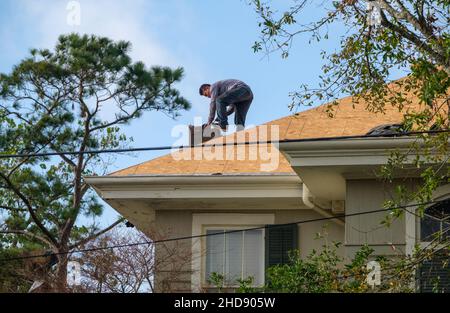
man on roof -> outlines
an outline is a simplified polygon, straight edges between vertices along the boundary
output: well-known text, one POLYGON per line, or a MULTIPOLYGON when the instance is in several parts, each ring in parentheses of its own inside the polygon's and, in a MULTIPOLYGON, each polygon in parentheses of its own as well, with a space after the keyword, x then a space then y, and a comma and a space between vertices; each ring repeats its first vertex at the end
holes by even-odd
POLYGON ((234 122, 238 130, 243 129, 245 125, 246 116, 253 99, 253 94, 249 86, 245 83, 239 80, 233 79, 227 79, 216 82, 211 85, 206 83, 201 85, 199 91, 200 95, 207 97, 211 99, 209 116, 207 125, 215 124, 219 125, 221 129, 226 131, 228 123, 228 116, 234 112, 235 114, 234 122), (216 114, 217 111, 217 119, 214 121, 216 114))

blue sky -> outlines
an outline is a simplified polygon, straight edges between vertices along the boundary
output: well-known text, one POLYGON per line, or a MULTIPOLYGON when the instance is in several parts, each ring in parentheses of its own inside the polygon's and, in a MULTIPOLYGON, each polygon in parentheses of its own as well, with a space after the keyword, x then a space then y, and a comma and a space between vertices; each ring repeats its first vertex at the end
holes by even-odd
MULTIPOLYGON (((71 26, 67 24, 67 1, 61 0, 1 0, 0 5, 0 72, 9 72, 14 64, 27 55, 30 48, 51 48, 60 34, 73 32, 95 34, 129 41, 133 44, 132 57, 136 60, 142 60, 148 65, 165 65, 185 68, 184 80, 178 87, 183 95, 191 102, 192 108, 175 121, 158 112, 150 112, 122 129, 129 136, 133 136, 135 147, 170 145, 177 139, 170 136, 174 125, 193 123, 195 115, 206 119, 208 110, 208 100, 198 95, 198 88, 201 83, 236 77, 246 82, 252 87, 255 97, 247 118, 247 125, 256 125, 291 114, 288 108, 290 100, 288 94, 302 83, 317 84, 322 64, 320 50, 332 51, 338 47, 339 26, 331 32, 331 39, 310 45, 306 37, 298 38, 288 59, 281 59, 277 53, 267 57, 254 53, 251 47, 260 34, 253 8, 244 0, 129 0, 123 1, 107 0, 80 0, 81 10, 81 25, 71 26)), ((112 167, 111 171, 132 165, 168 152, 142 152, 133 156, 120 156, 112 167)), ((107 209, 100 222, 105 225, 115 218, 114 210, 107 209)), ((307 16, 312 19, 319 16, 321 10, 312 8, 307 16)))

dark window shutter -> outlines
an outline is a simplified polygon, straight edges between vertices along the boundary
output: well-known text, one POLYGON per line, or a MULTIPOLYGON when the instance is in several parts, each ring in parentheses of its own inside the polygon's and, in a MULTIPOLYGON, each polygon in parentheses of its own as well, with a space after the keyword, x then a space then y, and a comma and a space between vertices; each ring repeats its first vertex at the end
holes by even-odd
POLYGON ((265 235, 265 267, 267 268, 271 266, 281 264, 285 264, 289 262, 289 251, 297 249, 298 245, 298 227, 295 223, 294 225, 285 225, 281 226, 273 225, 267 225, 265 235))
POLYGON ((436 255, 430 260, 423 262, 419 269, 420 281, 420 291, 424 293, 438 292, 440 293, 444 292, 446 293, 450 293, 450 273, 449 256, 447 252, 442 254, 436 255))

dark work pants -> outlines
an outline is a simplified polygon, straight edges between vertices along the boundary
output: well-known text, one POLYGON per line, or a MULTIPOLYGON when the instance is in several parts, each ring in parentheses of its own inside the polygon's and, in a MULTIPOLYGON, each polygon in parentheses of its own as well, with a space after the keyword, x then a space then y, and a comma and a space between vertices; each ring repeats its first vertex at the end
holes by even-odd
POLYGON ((253 99, 252 91, 248 88, 239 86, 231 89, 221 95, 216 99, 216 103, 217 119, 219 123, 222 127, 228 125, 227 110, 227 106, 234 105, 235 119, 235 125, 243 128, 245 125, 246 116, 253 99))

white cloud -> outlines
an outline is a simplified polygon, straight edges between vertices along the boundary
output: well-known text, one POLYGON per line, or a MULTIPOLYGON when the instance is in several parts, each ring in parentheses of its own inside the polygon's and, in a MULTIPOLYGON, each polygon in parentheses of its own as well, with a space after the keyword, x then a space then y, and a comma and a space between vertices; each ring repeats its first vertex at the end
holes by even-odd
POLYGON ((132 50, 131 55, 133 59, 143 61, 148 65, 164 65, 173 66, 177 63, 175 59, 155 37, 151 27, 158 19, 156 14, 152 14, 152 2, 140 0, 125 1, 109 0, 80 0, 81 15, 80 26, 67 24, 67 17, 71 12, 66 7, 69 1, 57 1, 45 0, 43 1, 22 1, 21 5, 25 16, 23 16, 31 30, 37 36, 38 44, 48 48, 53 47, 59 34, 74 32, 101 35, 117 40, 126 40, 132 42, 132 50))
MULTIPOLYGON (((193 31, 192 26, 196 13, 183 2, 176 2, 172 3, 169 10, 161 10, 160 3, 156 1, 144 0, 79 0, 81 11, 80 26, 72 26, 67 23, 67 16, 72 12, 67 9, 68 0, 43 0, 39 1, 19 0, 15 4, 21 13, 14 17, 14 24, 22 25, 26 32, 33 35, 25 41, 29 48, 53 48, 59 35, 72 32, 92 34, 109 37, 115 40, 125 40, 131 42, 132 46, 131 56, 134 61, 143 61, 147 66, 160 65, 175 67, 182 66, 185 70, 185 77, 178 86, 182 95, 189 99, 193 105, 191 113, 195 115, 206 115, 208 111, 207 99, 199 97, 197 90, 199 85, 205 81, 205 73, 209 72, 204 68, 202 59, 189 44, 181 40, 193 31), (169 41, 164 36, 169 29, 178 33, 180 40, 169 41)), ((103 118, 113 117, 113 110, 105 110, 101 113, 103 118)), ((4 33, 1 38, 6 38, 4 33)))
MULTIPOLYGON (((131 42, 132 49, 130 54, 134 61, 143 61, 147 66, 158 65, 177 67, 182 66, 190 71, 188 77, 196 81, 198 80, 198 67, 192 64, 196 62, 191 57, 184 55, 178 58, 171 53, 158 36, 164 36, 164 26, 177 24, 182 27, 189 25, 189 18, 178 5, 175 15, 157 11, 153 1, 135 0, 124 1, 114 0, 79 0, 81 11, 80 25, 70 26, 66 19, 71 12, 67 7, 68 1, 56 1, 52 0, 34 1, 21 0, 18 4, 22 12, 20 23, 27 27, 34 36, 32 46, 42 48, 52 48, 59 35, 73 32, 99 35, 108 37, 117 40, 125 40, 131 42)), ((180 87, 182 94, 191 99, 196 96, 197 82, 190 83, 183 80, 180 87)), ((101 112, 104 118, 112 117, 114 113, 109 110, 101 112)))

